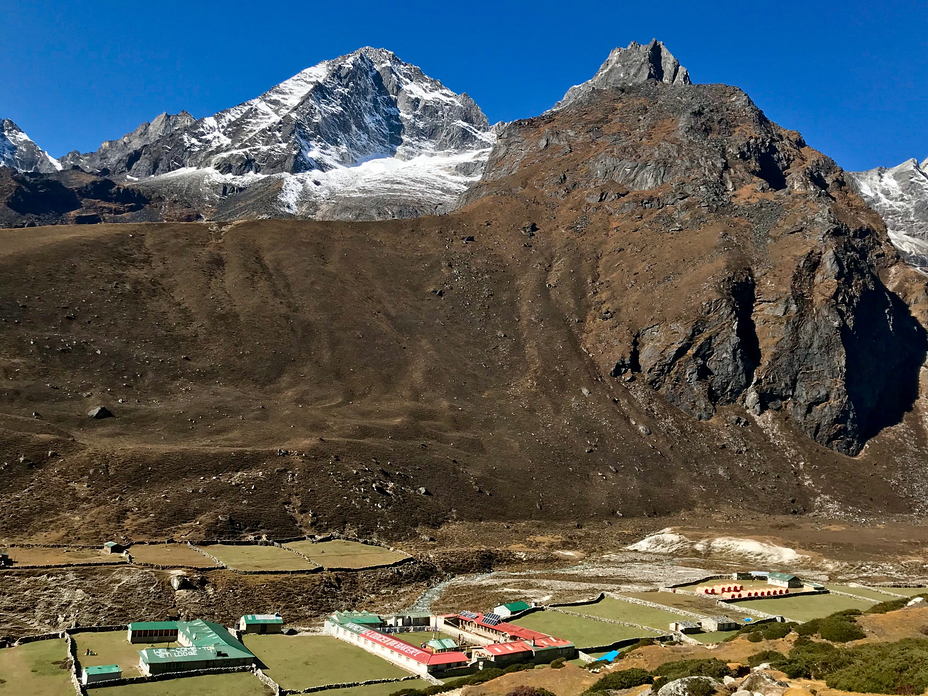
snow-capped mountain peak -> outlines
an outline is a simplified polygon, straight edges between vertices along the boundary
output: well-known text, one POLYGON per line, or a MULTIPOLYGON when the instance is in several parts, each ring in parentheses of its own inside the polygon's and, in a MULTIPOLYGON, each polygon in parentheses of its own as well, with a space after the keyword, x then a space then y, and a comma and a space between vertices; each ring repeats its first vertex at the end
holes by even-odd
POLYGON ((59 162, 35 144, 12 120, 4 119, 0 122, 0 166, 6 166, 21 172, 30 172, 51 173, 61 170, 59 162))
POLYGON ((468 95, 455 93, 386 49, 365 47, 306 69, 248 101, 199 120, 185 114, 161 117, 117 141, 107 142, 95 153, 69 155, 63 163, 175 192, 181 197, 197 196, 218 214, 226 196, 242 193, 235 205, 235 215, 376 218, 434 213, 449 208, 468 185, 479 177, 495 139, 486 117, 468 95))
POLYGON ((890 239, 908 261, 917 267, 928 268, 928 158, 920 163, 913 158, 891 168, 880 167, 862 172, 849 172, 852 181, 865 201, 883 217, 890 239))

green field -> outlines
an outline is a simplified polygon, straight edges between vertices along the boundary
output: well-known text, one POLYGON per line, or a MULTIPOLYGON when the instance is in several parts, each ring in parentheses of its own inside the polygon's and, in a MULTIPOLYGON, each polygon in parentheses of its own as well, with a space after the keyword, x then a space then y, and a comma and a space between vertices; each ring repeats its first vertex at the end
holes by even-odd
POLYGON ((406 671, 360 648, 330 636, 246 635, 244 643, 266 667, 261 667, 265 673, 285 689, 301 690, 314 686, 387 678, 401 678, 410 675, 406 671))
POLYGON ((216 557, 229 568, 241 570, 310 570, 318 566, 289 551, 279 547, 264 545, 243 545, 239 546, 219 544, 201 547, 208 553, 216 557))
POLYGON ((644 637, 653 637, 658 634, 641 629, 575 616, 554 611, 544 611, 530 614, 514 622, 515 624, 573 642, 578 648, 610 645, 619 640, 644 637))
POLYGON ((431 683, 418 679, 399 682, 394 682, 339 689, 328 690, 324 691, 326 696, 387 696, 401 689, 409 688, 414 689, 423 689, 431 686, 431 683))
POLYGON ((622 595, 641 599, 666 606, 668 610, 681 609, 707 616, 723 615, 738 621, 751 615, 740 611, 719 607, 716 600, 711 598, 666 592, 651 591, 647 592, 627 592, 622 595))
MULTIPOLYGON (((186 677, 156 682, 151 682, 122 686, 108 687, 98 692, 106 696, 270 696, 273 692, 249 672, 186 677)), ((75 694, 69 683, 70 696, 75 694)), ((96 689, 90 693, 98 693, 96 689)))
POLYGON ((577 613, 633 623, 654 628, 662 632, 668 632, 670 623, 681 620, 692 620, 692 618, 673 613, 672 610, 662 610, 606 597, 598 603, 565 608, 577 613))
MULTIPOLYGON (((928 594, 928 587, 886 587, 885 589, 890 592, 903 596, 910 597, 922 594, 928 594)), ((893 598, 887 597, 888 600, 893 598)))
POLYGON ((167 544, 146 544, 134 545, 128 550, 134 561, 172 567, 205 568, 216 567, 215 562, 185 544, 171 543, 167 544))
POLYGON ((826 585, 828 589, 847 593, 881 602, 894 600, 895 597, 888 595, 866 587, 856 587, 844 585, 826 585))
POLYGON ((856 609, 865 610, 874 605, 874 601, 863 599, 857 600, 839 595, 827 594, 810 594, 771 599, 752 600, 748 603, 751 608, 771 614, 782 615, 788 619, 804 622, 817 618, 824 617, 836 612, 848 609, 856 609))
POLYGON ((66 646, 64 640, 49 640, 35 642, 12 648, 0 649, 0 696, 74 696, 74 689, 70 680, 70 671, 67 667, 68 662, 66 646))
POLYGON ((706 633, 686 634, 690 637, 695 639, 700 642, 708 644, 719 643, 724 641, 738 632, 736 631, 728 631, 724 632, 714 632, 706 633))
POLYGON ((117 664, 121 667, 124 677, 141 676, 138 667, 140 658, 138 654, 139 650, 157 647, 177 647, 178 643, 162 643, 158 644, 130 643, 127 638, 127 630, 118 631, 77 633, 72 636, 76 643, 78 660, 82 667, 117 664), (89 656, 85 654, 87 649, 97 654, 89 656))
POLYGON ((406 554, 394 552, 382 547, 369 545, 356 542, 339 540, 333 540, 324 542, 299 541, 286 544, 285 546, 296 550, 310 558, 317 563, 327 568, 349 568, 356 569, 374 566, 390 564, 406 558, 406 554))

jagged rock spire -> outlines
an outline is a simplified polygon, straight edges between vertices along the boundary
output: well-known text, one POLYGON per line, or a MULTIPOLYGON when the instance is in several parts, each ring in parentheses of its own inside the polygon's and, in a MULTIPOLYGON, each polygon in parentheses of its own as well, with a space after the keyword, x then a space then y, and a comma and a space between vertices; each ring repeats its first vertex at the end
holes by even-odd
POLYGON ((557 103, 554 108, 559 109, 575 101, 595 89, 602 89, 618 87, 641 83, 651 80, 677 85, 690 85, 691 81, 688 72, 660 41, 654 39, 647 46, 633 42, 626 48, 615 48, 591 80, 570 88, 562 100, 557 103))

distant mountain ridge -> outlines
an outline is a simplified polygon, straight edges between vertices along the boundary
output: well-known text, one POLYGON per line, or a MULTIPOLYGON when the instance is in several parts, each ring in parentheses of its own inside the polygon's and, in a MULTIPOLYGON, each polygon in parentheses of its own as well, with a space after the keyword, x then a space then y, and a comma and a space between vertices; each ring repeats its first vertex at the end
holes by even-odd
POLYGON ((881 214, 886 224, 889 236, 894 245, 911 264, 924 269, 928 267, 928 158, 920 163, 913 158, 891 168, 880 167, 862 172, 849 172, 851 179, 858 191, 868 204, 881 214))

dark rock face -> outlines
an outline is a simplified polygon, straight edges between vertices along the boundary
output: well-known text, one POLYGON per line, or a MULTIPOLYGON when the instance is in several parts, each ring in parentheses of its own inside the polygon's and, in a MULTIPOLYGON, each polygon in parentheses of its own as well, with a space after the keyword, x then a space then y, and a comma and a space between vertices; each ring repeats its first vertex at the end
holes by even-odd
MULTIPOLYGON (((638 375, 669 402, 699 420, 710 420, 722 406, 740 403, 758 418, 769 412, 785 416, 813 441, 852 456, 880 429, 898 422, 917 397, 918 371, 926 356, 926 333, 902 300, 883 283, 885 273, 908 274, 892 249, 877 216, 865 206, 835 163, 808 147, 799 135, 771 124, 742 91, 730 87, 663 84, 647 77, 643 82, 610 89, 590 89, 540 117, 511 124, 502 130, 482 181, 465 196, 470 203, 487 196, 544 200, 563 232, 578 238, 607 234, 597 251, 594 311, 586 325, 584 342, 605 373, 626 381, 638 375)), ((914 274, 905 282, 920 283, 914 274)))
POLYGON ((754 389, 758 397, 755 410, 785 405, 794 421, 815 441, 849 455, 858 454, 864 442, 885 427, 897 423, 917 398, 918 374, 926 354, 926 334, 899 298, 889 291, 866 261, 872 252, 857 240, 838 237, 839 243, 826 251, 810 250, 795 270, 789 295, 783 299, 787 319, 781 341, 774 348, 754 389), (835 290, 827 299, 820 296, 823 287, 835 290))
POLYGON ((0 227, 16 227, 58 224, 93 224, 103 222, 157 221, 171 215, 171 207, 155 197, 149 197, 136 189, 120 185, 112 180, 73 169, 48 174, 36 173, 21 173, 0 166, 0 227))
POLYGON ((98 173, 104 176, 127 174, 142 157, 145 148, 165 137, 194 123, 195 119, 185 111, 174 115, 163 113, 150 122, 143 123, 137 129, 117 140, 104 142, 96 152, 83 155, 75 151, 69 153, 60 160, 64 167, 79 167, 89 172, 98 173))
POLYGON ((102 419, 114 417, 114 415, 104 406, 98 406, 91 410, 88 414, 89 417, 95 419, 102 419))
POLYGON ((555 109, 561 108, 587 95, 595 89, 607 89, 628 86, 651 80, 676 85, 691 85, 689 73, 666 48, 663 43, 654 39, 647 46, 633 42, 626 48, 615 48, 593 78, 586 82, 570 88, 562 100, 555 105, 555 109))

